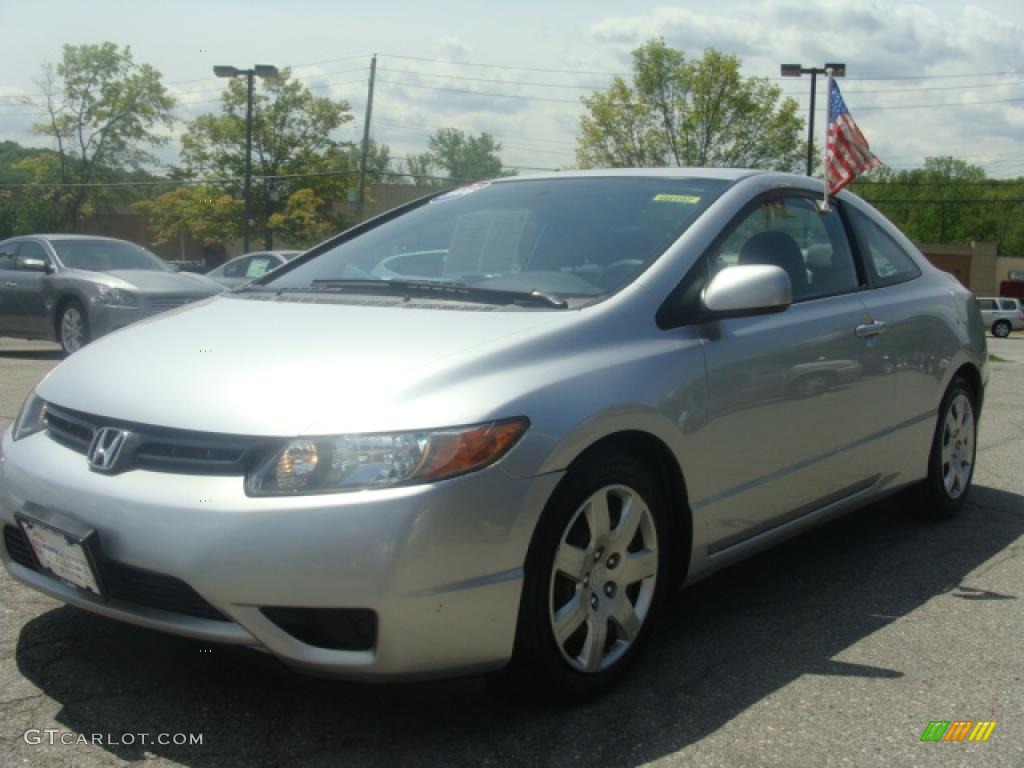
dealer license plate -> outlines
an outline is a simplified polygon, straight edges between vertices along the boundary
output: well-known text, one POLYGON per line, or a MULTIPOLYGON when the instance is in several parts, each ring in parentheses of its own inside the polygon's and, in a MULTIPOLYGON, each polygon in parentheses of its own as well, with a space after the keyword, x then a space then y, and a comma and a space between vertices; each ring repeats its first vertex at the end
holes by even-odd
POLYGON ((19 521, 42 568, 61 581, 81 590, 102 596, 96 576, 86 550, 81 541, 66 533, 38 522, 21 517, 19 521))

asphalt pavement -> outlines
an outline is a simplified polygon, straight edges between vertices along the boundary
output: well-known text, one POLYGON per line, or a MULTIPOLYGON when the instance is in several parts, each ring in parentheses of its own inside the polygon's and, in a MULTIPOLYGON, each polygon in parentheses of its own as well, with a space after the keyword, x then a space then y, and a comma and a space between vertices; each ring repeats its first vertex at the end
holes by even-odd
MULTIPOLYGON (((591 704, 570 709, 481 677, 431 684, 372 686, 313 679, 289 671, 267 656, 243 649, 215 647, 120 624, 66 606, 18 585, 0 572, 0 766, 109 766, 147 759, 151 765, 212 766, 729 766, 1024 766, 1024 386, 1024 337, 1005 340, 990 339, 990 352, 1013 362, 995 363, 981 424, 975 486, 963 515, 945 524, 921 524, 911 519, 895 500, 877 504, 747 561, 671 598, 660 626, 626 684, 591 704), (923 731, 934 720, 986 720, 998 723, 985 743, 920 742, 923 731), (157 744, 160 734, 201 735, 202 745, 157 744), (60 744, 99 734, 106 743, 60 744)), ((0 340, 0 425, 12 419, 29 388, 60 360, 53 346, 0 340)))

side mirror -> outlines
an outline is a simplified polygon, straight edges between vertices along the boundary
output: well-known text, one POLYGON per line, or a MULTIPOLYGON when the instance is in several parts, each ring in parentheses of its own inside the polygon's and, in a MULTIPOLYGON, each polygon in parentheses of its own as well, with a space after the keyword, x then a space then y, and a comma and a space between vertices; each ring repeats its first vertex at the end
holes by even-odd
POLYGON ((17 265, 19 269, 27 271, 40 272, 48 273, 52 271, 48 260, 40 258, 30 257, 19 257, 17 260, 17 265))
POLYGON ((791 282, 788 275, 782 268, 772 265, 738 265, 724 268, 715 275, 704 290, 702 300, 704 310, 710 315, 709 319, 757 315, 784 311, 792 302, 791 282))

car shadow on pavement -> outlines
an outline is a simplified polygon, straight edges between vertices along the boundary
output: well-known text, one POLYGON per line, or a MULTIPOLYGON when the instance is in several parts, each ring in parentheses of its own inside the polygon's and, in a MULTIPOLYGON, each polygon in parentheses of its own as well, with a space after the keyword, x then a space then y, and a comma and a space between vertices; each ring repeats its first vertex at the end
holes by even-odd
MULTIPOLYGON (((203 734, 202 746, 108 745, 104 749, 124 760, 141 760, 147 752, 189 766, 333 765, 388 766, 570 765, 597 760, 606 765, 634 766, 671 754, 716 731, 745 710, 804 675, 865 676, 884 680, 903 676, 899 667, 873 667, 836 661, 837 654, 939 595, 950 593, 970 600, 1019 598, 960 586, 966 576, 1024 535, 1024 497, 987 487, 974 487, 969 504, 956 520, 940 524, 915 523, 894 500, 879 503, 799 537, 673 596, 643 655, 620 687, 596 701, 576 707, 561 706, 544 697, 529 697, 479 678, 415 685, 361 685, 308 678, 287 670, 270 657, 243 649, 209 646, 124 625, 64 606, 29 621, 20 632, 16 656, 19 672, 61 707, 56 718, 61 727, 81 734, 203 734)), ((26 728, 54 727, 32 722, 30 711, 18 720, 26 728)))

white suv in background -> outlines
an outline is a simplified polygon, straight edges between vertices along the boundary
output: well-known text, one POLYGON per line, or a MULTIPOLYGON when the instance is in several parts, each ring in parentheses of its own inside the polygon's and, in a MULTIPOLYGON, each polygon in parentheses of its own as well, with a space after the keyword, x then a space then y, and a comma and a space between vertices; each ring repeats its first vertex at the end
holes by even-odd
POLYGON ((1019 300, 1015 298, 977 298, 985 326, 990 329, 993 336, 1004 338, 1008 336, 1012 330, 1019 330, 1024 329, 1024 311, 1019 300))

